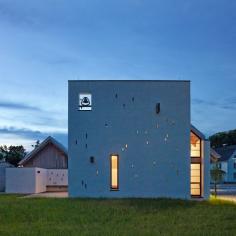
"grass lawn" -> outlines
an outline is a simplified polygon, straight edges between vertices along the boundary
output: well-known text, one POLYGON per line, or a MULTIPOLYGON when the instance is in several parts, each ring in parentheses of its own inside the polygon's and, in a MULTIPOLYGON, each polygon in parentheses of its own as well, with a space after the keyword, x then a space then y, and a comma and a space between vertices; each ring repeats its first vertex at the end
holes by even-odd
POLYGON ((0 235, 61 235, 65 236, 70 235, 199 235, 236 235, 236 204, 217 200, 213 200, 201 202, 174 200, 163 199, 153 200, 136 199, 116 200, 67 199, 21 198, 19 196, 7 195, 0 195, 0 235))

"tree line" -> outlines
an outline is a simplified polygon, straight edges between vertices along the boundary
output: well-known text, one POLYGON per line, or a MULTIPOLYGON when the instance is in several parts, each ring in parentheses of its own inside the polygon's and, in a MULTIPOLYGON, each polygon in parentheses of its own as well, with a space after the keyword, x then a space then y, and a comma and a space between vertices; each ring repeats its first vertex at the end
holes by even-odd
POLYGON ((209 137, 210 142, 212 147, 215 148, 221 147, 227 145, 236 145, 236 129, 234 130, 233 130, 222 132, 217 133, 209 137))
MULTIPOLYGON (((26 150, 22 145, 16 146, 12 145, 10 146, 9 146, 4 145, 0 146, 0 160, 4 160, 9 163, 15 166, 18 166, 18 164, 27 154, 26 150)), ((38 147, 40 143, 40 141, 38 140, 34 143, 36 144, 31 145, 34 149, 38 147)))

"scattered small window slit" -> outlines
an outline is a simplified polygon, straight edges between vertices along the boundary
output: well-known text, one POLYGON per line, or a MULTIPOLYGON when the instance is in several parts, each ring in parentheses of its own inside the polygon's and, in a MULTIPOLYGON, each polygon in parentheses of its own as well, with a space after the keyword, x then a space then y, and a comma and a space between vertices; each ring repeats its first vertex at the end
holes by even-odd
POLYGON ((156 106, 156 114, 159 114, 160 112, 160 103, 157 103, 156 106))

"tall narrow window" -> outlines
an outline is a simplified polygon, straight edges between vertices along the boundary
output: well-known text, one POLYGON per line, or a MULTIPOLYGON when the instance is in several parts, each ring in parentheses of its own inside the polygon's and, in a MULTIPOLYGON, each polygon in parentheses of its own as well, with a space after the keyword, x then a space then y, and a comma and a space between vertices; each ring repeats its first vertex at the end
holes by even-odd
POLYGON ((200 197, 201 195, 201 154, 201 140, 195 133, 191 132, 191 186, 191 196, 196 197, 200 197))
POLYGON ((119 189, 119 185, 118 181, 119 175, 118 177, 119 173, 118 174, 119 170, 119 159, 118 155, 111 155, 110 159, 111 179, 111 190, 117 190, 119 189))
POLYGON ((199 163, 192 163, 191 166, 191 195, 194 196, 200 196, 201 194, 201 179, 200 181, 201 175, 201 164, 199 163))

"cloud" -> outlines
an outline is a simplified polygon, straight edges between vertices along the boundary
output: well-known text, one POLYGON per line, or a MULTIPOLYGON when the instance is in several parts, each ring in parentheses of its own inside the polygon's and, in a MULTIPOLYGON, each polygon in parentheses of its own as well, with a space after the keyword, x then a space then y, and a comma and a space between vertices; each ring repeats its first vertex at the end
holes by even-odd
MULTIPOLYGON (((52 136, 55 138, 64 145, 67 146, 67 133, 63 133, 55 132, 52 133, 42 132, 35 130, 26 129, 22 128, 10 127, 1 127, 0 130, 0 136, 7 137, 9 137, 8 140, 6 138, 8 145, 9 143, 9 138, 12 137, 18 137, 18 141, 20 137, 22 140, 26 140, 31 141, 32 144, 37 140, 43 141, 46 137, 51 136, 52 136)), ((14 138, 12 138, 11 143, 13 145, 15 145, 14 140, 14 138)), ((0 145, 6 144, 4 142, 4 140, 1 140, 2 144, 1 142, 0 145)))
POLYGON ((37 111, 41 111, 41 109, 37 107, 32 106, 24 104, 25 103, 20 103, 10 102, 4 101, 0 101, 0 108, 14 109, 21 110, 26 110, 37 111))
POLYGON ((50 49, 41 49, 41 52, 34 53, 30 59, 30 60, 34 60, 48 64, 52 66, 56 66, 71 65, 77 65, 79 61, 77 57, 73 55, 68 55, 68 53, 66 52, 55 52, 52 48, 50 49))
POLYGON ((35 131, 27 129, 22 128, 10 127, 2 127, 4 128, 0 128, 0 134, 13 134, 22 136, 26 138, 33 138, 37 139, 41 138, 46 135, 45 134, 39 131, 35 131))
POLYGON ((217 103, 210 101, 205 100, 196 98, 194 98, 193 100, 192 98, 192 103, 196 105, 217 105, 217 103))
POLYGON ((205 106, 209 106, 217 108, 226 110, 230 110, 231 111, 236 109, 236 98, 231 98, 225 99, 222 101, 212 101, 200 99, 193 98, 192 100, 192 104, 195 105, 205 106))
POLYGON ((236 97, 229 97, 225 99, 226 102, 231 104, 235 104, 236 106, 236 97))
POLYGON ((1 1, 0 4, 0 15, 1 19, 9 22, 13 24, 24 25, 30 25, 35 24, 36 16, 35 12, 31 11, 33 12, 30 14, 23 8, 18 4, 15 1, 14 3, 5 1, 1 1), (33 13, 35 14, 32 14, 33 13))
POLYGON ((65 23, 71 27, 71 25, 78 26, 74 18, 78 16, 76 9, 76 6, 80 4, 75 1, 71 1, 69 5, 68 3, 61 1, 46 1, 48 2, 40 1, 32 1, 28 0, 23 2, 16 0, 0 0, 0 17, 1 23, 4 22, 9 24, 15 27, 19 27, 25 29, 29 29, 39 31, 44 31, 49 28, 58 28, 63 27, 65 23))

